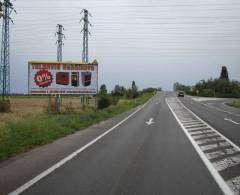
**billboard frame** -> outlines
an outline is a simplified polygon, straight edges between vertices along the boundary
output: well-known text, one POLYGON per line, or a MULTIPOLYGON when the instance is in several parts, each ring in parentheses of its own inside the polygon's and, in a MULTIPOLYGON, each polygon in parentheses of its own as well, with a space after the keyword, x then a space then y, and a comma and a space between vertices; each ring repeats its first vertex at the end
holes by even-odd
MULTIPOLYGON (((54 61, 37 61, 32 60, 28 61, 28 95, 81 95, 97 95, 98 93, 99 81, 98 68, 98 64, 97 60, 95 60, 92 62, 88 63, 78 62, 66 61, 62 62, 54 61), (85 66, 83 65, 95 66, 97 67, 96 74, 96 92, 94 93, 38 93, 40 94, 31 93, 30 84, 30 66, 34 64, 43 64, 58 65, 80 65, 85 66)), ((39 70, 45 70, 43 69, 45 68, 41 69, 39 70)))

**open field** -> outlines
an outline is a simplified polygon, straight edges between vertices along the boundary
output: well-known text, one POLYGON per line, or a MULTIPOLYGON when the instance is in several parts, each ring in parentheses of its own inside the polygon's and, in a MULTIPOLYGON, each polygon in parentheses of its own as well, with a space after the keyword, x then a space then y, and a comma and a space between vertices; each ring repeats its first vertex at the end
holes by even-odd
MULTIPOLYGON (((10 98, 11 104, 11 112, 9 113, 0 113, 0 124, 5 122, 14 120, 17 121, 30 116, 42 114, 47 112, 48 105, 49 99, 48 101, 48 97, 44 96, 14 96, 10 98)), ((81 112, 82 110, 82 106, 80 97, 76 97, 66 96, 62 98, 62 107, 61 107, 63 111, 69 106, 73 107, 76 112, 81 112)), ((89 102, 89 106, 94 106, 95 102, 96 101, 92 98, 89 102)), ((53 103, 54 99, 52 99, 53 103)))
POLYGON ((57 139, 85 128, 91 125, 107 119, 142 104, 152 97, 153 93, 144 93, 135 100, 133 99, 120 99, 117 105, 113 105, 103 110, 94 111, 93 107, 91 107, 92 103, 82 110, 79 98, 74 98, 62 101, 64 106, 71 102, 77 108, 77 112, 57 115, 49 115, 44 111, 43 107, 47 105, 47 98, 33 97, 35 98, 17 97, 11 99, 12 105, 12 113, 0 114, 0 160, 3 160, 14 155, 28 150, 39 145, 45 144, 57 139))
POLYGON ((240 100, 235 100, 229 103, 227 103, 228 105, 236 108, 240 108, 240 100))

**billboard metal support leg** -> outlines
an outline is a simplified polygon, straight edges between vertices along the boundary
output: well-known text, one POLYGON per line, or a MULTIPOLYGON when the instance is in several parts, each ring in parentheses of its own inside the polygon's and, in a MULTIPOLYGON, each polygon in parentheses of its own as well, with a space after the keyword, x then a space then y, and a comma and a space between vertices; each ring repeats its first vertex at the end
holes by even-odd
POLYGON ((59 114, 61 111, 61 95, 60 94, 56 94, 55 96, 55 100, 56 112, 59 114))
POLYGON ((59 93, 58 98, 58 113, 62 112, 61 111, 61 95, 59 93))
POLYGON ((51 114, 51 94, 49 94, 48 97, 48 114, 51 114))
POLYGON ((87 104, 89 107, 89 95, 85 96, 87 97, 87 104))
POLYGON ((94 99, 95 99, 94 105, 95 103, 94 107, 95 113, 97 110, 97 97, 96 95, 94 99))

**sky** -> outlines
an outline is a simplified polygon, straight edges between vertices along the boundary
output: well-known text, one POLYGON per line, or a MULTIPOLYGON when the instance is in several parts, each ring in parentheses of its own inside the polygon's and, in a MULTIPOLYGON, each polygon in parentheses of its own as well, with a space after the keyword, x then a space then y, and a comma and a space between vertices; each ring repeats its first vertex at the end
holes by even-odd
POLYGON ((99 63, 99 84, 105 84, 110 91, 117 83, 126 87, 131 86, 131 81, 135 80, 140 89, 147 87, 161 87, 165 90, 172 90, 174 82, 179 82, 190 86, 203 79, 219 77, 222 65, 227 66, 231 80, 240 80, 240 0, 127 0, 22 0, 12 1, 18 13, 11 16, 15 23, 11 27, 10 45, 11 56, 11 92, 20 93, 27 92, 27 82, 28 78, 27 64, 28 60, 56 60, 56 53, 57 49, 55 33, 57 24, 62 24, 65 28, 66 41, 64 40, 63 61, 80 61, 82 50, 82 36, 80 32, 83 26, 79 22, 81 17, 80 13, 82 9, 88 9, 93 16, 89 19, 93 25, 90 29, 91 33, 89 40, 89 57, 92 62, 95 58, 99 63))

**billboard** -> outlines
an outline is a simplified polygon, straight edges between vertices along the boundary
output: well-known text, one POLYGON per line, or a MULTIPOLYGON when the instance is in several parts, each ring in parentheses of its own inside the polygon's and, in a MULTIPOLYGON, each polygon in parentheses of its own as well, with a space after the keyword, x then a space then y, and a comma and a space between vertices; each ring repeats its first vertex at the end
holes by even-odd
POLYGON ((68 62, 55 62, 33 61, 28 61, 28 88, 29 94, 96 94, 98 90, 98 64, 96 60, 92 63, 68 62))

